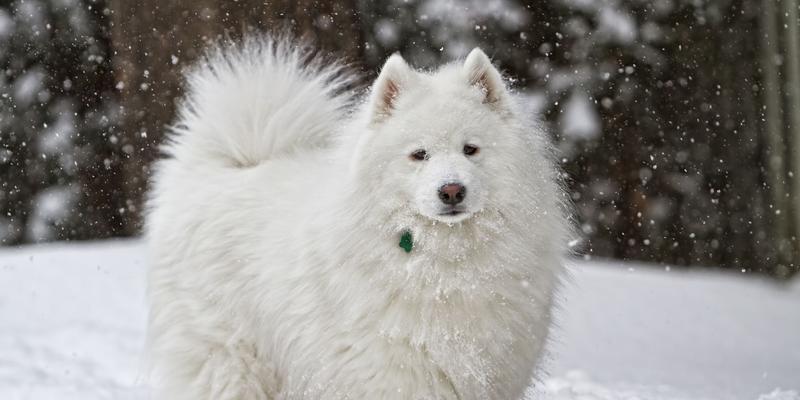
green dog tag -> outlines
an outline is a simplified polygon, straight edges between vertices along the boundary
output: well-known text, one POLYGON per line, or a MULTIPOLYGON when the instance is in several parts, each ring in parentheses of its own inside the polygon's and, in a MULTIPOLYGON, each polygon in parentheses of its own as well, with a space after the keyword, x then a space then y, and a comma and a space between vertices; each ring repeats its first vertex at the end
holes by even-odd
POLYGON ((412 249, 413 245, 413 241, 412 236, 410 231, 407 231, 402 234, 399 244, 400 247, 404 249, 406 253, 410 253, 412 249))

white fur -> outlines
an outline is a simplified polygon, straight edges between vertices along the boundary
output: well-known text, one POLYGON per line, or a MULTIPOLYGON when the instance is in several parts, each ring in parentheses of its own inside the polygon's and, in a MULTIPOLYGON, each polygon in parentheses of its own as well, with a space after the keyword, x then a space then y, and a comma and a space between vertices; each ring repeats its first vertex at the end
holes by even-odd
POLYGON ((559 260, 566 227, 557 172, 549 156, 545 133, 526 119, 487 57, 477 48, 464 65, 457 62, 430 73, 416 72, 395 55, 376 82, 372 94, 351 112, 353 101, 346 89, 351 80, 339 67, 308 59, 307 52, 281 40, 251 39, 236 48, 215 52, 189 76, 189 93, 167 149, 168 157, 157 164, 147 229, 153 259, 149 277, 151 309, 149 336, 156 399, 516 399, 529 385, 550 325, 550 311, 561 271, 559 260), (438 186, 458 179, 468 190, 460 216, 439 216, 438 186), (398 244, 404 231, 412 232, 415 247, 407 254, 398 244), (417 149, 426 149, 430 159, 416 162, 407 156, 417 149), (465 142, 481 147, 479 153, 468 158, 462 151, 465 142))

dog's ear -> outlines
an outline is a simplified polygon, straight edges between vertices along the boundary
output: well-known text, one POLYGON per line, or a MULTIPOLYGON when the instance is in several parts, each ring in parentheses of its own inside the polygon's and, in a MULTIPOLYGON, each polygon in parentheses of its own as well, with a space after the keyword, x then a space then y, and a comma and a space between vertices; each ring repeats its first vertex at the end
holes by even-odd
POLYGON ((478 87, 484 94, 484 103, 495 104, 502 102, 506 95, 506 88, 500 73, 492 64, 489 58, 481 49, 477 47, 470 52, 465 61, 464 66, 470 85, 478 87))
POLYGON ((371 117, 373 122, 378 122, 383 120, 392 114, 398 98, 402 91, 406 89, 413 78, 414 71, 408 65, 399 53, 395 53, 388 58, 373 86, 371 96, 371 117))

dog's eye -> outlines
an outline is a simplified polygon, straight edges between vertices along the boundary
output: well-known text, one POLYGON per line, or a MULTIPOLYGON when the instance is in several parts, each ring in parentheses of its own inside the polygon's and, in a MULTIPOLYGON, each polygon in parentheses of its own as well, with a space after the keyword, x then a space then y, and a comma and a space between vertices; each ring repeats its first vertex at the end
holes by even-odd
POLYGON ((413 160, 418 161, 422 161, 427 159, 428 155, 426 151, 422 149, 420 149, 411 153, 409 157, 413 160))
POLYGON ((479 152, 479 148, 476 146, 468 144, 465 144, 463 148, 463 153, 468 156, 471 156, 476 154, 479 152))

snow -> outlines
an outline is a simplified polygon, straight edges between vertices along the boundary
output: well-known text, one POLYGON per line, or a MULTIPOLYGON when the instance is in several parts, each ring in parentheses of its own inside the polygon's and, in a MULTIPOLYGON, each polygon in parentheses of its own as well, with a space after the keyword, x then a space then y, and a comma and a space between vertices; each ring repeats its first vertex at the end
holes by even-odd
MULTIPOLYGON (((597 21, 597 31, 600 36, 600 40, 604 42, 614 42, 622 44, 629 44, 635 41, 637 37, 637 25, 634 17, 630 14, 614 0, 561 0, 561 2, 571 8, 589 13, 594 14, 597 21)), ((663 3, 652 7, 664 7, 663 3)))
POLYGON ((377 21, 374 28, 376 38, 381 45, 388 47, 394 46, 400 41, 400 27, 390 19, 384 18, 377 21))
POLYGON ((607 7, 600 10, 598 16, 598 32, 607 37, 612 41, 625 44, 631 43, 637 38, 636 23, 633 17, 620 9, 610 8, 607 7))
MULTIPOLYGON (((717 272, 669 270, 631 264, 596 263, 576 265, 573 283, 565 292, 566 301, 559 316, 562 330, 554 350, 555 356, 550 386, 566 381, 569 385, 567 392, 595 385, 616 395, 589 397, 599 399, 755 399, 778 388, 797 391, 800 387, 800 309, 800 281, 784 287, 759 277, 717 272)), ((796 392, 788 399, 800 399, 796 392)))
POLYGON ((79 195, 79 191, 76 185, 62 185, 49 187, 36 194, 33 200, 33 210, 29 218, 26 235, 28 239, 34 242, 46 241, 55 239, 57 232, 54 228, 58 226, 69 214, 75 203, 79 195))
POLYGON ((14 87, 14 99, 18 106, 27 106, 31 104, 36 100, 36 96, 40 93, 43 88, 44 82, 46 75, 42 70, 37 68, 27 72, 16 81, 14 87))
POLYGON ((574 90, 564 106, 564 112, 560 118, 560 122, 564 135, 572 138, 589 140, 597 138, 601 132, 601 123, 600 118, 594 106, 589 99, 589 94, 580 90, 574 90))
MULTIPOLYGON (((760 278, 728 273, 684 271, 616 262, 575 262, 572 281, 563 289, 563 301, 544 379, 528 397, 535 399, 576 400, 695 400, 699 399, 800 400, 800 310, 800 281, 782 285, 760 278)), ((35 246, 0 250, 0 398, 13 400, 34 399, 145 399, 148 392, 141 373, 145 320, 145 250, 140 241, 132 240, 35 246)))
MULTIPOLYGON (((467 1, 443 0, 427 0, 420 2, 415 23, 422 27, 431 28, 431 42, 443 45, 441 49, 448 58, 464 58, 470 50, 479 44, 475 32, 486 29, 487 24, 503 31, 510 32, 520 31, 529 22, 527 13, 523 6, 506 0, 471 0, 467 1)), ((413 53, 410 58, 414 59, 413 53)))
POLYGON ((5 38, 10 36, 13 30, 14 22, 10 15, 5 10, 0 10, 0 38, 5 38))
POLYGON ((58 111, 56 114, 56 118, 52 125, 46 127, 38 136, 38 147, 41 152, 48 155, 58 155, 71 151, 73 139, 76 133, 76 114, 73 108, 69 102, 61 100, 57 105, 58 111))
POLYGON ((0 254, 0 398, 9 400, 36 399, 88 400, 93 399, 144 399, 146 391, 138 384, 140 359, 145 325, 144 274, 143 248, 138 242, 106 242, 96 244, 43 246, 6 250, 0 254))

